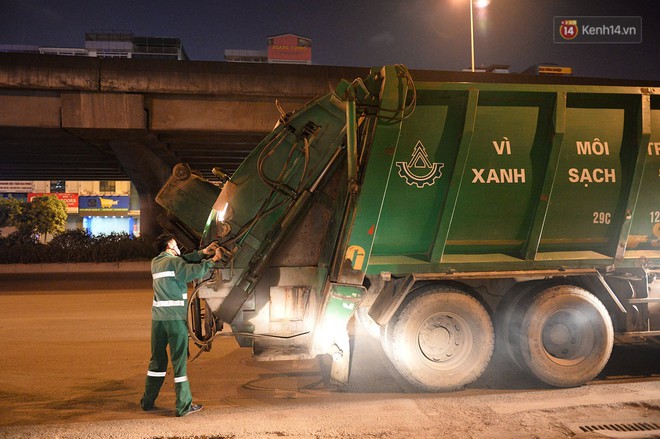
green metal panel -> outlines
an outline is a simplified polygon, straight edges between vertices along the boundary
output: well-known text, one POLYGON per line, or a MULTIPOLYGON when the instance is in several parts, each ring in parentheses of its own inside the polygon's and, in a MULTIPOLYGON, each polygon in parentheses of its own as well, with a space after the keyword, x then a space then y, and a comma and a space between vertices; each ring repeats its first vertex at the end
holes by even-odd
POLYGON ((553 127, 551 149, 548 159, 548 163, 541 192, 538 198, 538 202, 529 236, 524 250, 523 257, 526 260, 534 260, 538 252, 541 238, 547 215, 549 204, 549 200, 553 190, 553 184, 556 177, 557 168, 561 155, 561 149, 565 132, 566 118, 566 93, 556 92, 554 111, 552 122, 553 127))
MULTIPOLYGON (((228 236, 218 236, 219 244, 232 253, 231 267, 243 269, 215 314, 223 321, 232 322, 262 277, 281 245, 310 207, 314 193, 340 156, 344 136, 345 116, 343 105, 337 105, 337 98, 333 93, 316 100, 295 114, 288 116, 289 120, 277 127, 246 159, 223 188, 213 208, 219 212, 227 206, 228 215, 224 220, 232 227, 228 236)), ((205 236, 206 243, 217 237, 205 236)))
POLYGON ((397 113, 405 106, 407 94, 407 84, 398 76, 399 70, 394 67, 385 67, 382 72, 383 80, 380 108, 373 141, 366 152, 368 166, 363 171, 364 176, 359 192, 359 200, 345 227, 347 234, 341 238, 345 241, 341 247, 344 251, 341 269, 338 278, 338 283, 361 284, 367 268, 374 244, 374 239, 380 226, 380 219, 387 219, 381 214, 384 203, 384 197, 388 190, 388 175, 392 173, 393 158, 398 146, 402 115, 397 113))
POLYGON ((624 142, 624 126, 627 111, 623 101, 624 96, 612 96, 605 102, 600 95, 568 94, 566 129, 560 161, 540 247, 540 251, 591 251, 614 257, 618 236, 617 230, 622 222, 623 213, 619 208, 626 181, 631 175, 630 158, 636 155, 637 148, 635 142, 624 142))
POLYGON ((293 200, 296 193, 302 187, 308 187, 320 173, 338 147, 341 140, 340 133, 344 127, 344 111, 331 103, 330 94, 309 105, 309 107, 300 111, 305 117, 296 118, 296 113, 287 127, 279 127, 264 140, 244 161, 231 178, 231 182, 235 189, 228 198, 231 215, 228 221, 232 226, 232 233, 249 224, 262 209, 257 221, 250 226, 249 233, 244 235, 243 240, 255 239, 254 245, 264 240, 275 224, 281 220, 281 216, 287 204, 293 200), (304 165, 304 137, 308 126, 316 129, 310 141, 308 166, 304 165), (279 190, 273 190, 272 185, 266 184, 262 177, 278 181, 279 190), (257 172, 261 167, 261 175, 257 172))
POLYGON ((475 125, 479 95, 479 90, 474 88, 469 90, 465 115, 465 121, 460 139, 455 167, 455 172, 453 172, 449 186, 446 203, 442 213, 438 229, 433 240, 433 246, 430 261, 437 261, 441 260, 445 250, 447 241, 457 204, 462 182, 467 171, 466 163, 468 158, 475 125))
POLYGON ((374 245, 373 253, 378 255, 407 254, 428 258, 433 241, 428 238, 435 235, 446 203, 446 196, 452 176, 464 123, 467 97, 467 93, 417 89, 418 97, 416 109, 412 116, 406 120, 400 134, 399 143, 394 160, 395 167, 390 174, 377 236, 374 245))
MULTIPOLYGON (((650 113, 649 96, 633 96, 634 105, 627 112, 627 122, 628 128, 624 128, 624 143, 630 145, 630 155, 629 160, 631 168, 629 172, 630 177, 624 181, 623 195, 617 210, 620 212, 619 219, 620 223, 618 241, 616 242, 615 259, 619 261, 624 258, 627 244, 632 224, 632 216, 635 210, 642 183, 646 158, 645 146, 649 143, 650 133, 650 113)), ((622 164, 627 158, 622 155, 622 164)))
POLYGON ((156 200, 159 204, 172 213, 199 236, 200 238, 204 232, 210 214, 214 203, 220 192, 219 188, 196 175, 189 172, 184 176, 180 176, 176 174, 171 175, 166 182, 157 195, 156 200))
POLYGON ((520 254, 528 236, 532 222, 536 196, 542 185, 551 142, 554 95, 550 93, 522 93, 486 92, 479 94, 479 106, 468 117, 466 93, 417 89, 418 103, 414 115, 404 122, 395 160, 399 172, 391 174, 374 252, 381 256, 399 254, 425 259, 438 258, 439 252, 432 247, 439 242, 443 253, 510 252, 520 254), (439 226, 446 231, 450 223, 448 234, 429 241, 429 236, 435 236, 439 226), (454 190, 448 199, 449 188, 453 180, 454 190), (441 171, 434 174, 433 166, 441 171))
POLYGON ((332 325, 331 329, 336 329, 345 326, 348 321, 352 316, 355 309, 361 300, 365 292, 364 286, 345 285, 330 283, 330 290, 323 314, 327 320, 331 320, 332 325))
POLYGON ((657 95, 643 96, 644 89, 628 87, 573 86, 513 84, 417 83, 418 106, 414 114, 403 123, 394 163, 418 178, 403 178, 400 167, 391 172, 368 272, 374 274, 384 271, 399 275, 410 273, 451 273, 460 271, 527 270, 607 267, 618 261, 619 266, 657 263, 660 253, 660 143, 657 139, 659 101, 657 95), (433 184, 421 182, 424 176, 432 176, 435 164, 441 165, 441 174, 433 184), (452 104, 451 95, 461 104, 452 104), (635 249, 648 249, 636 254, 635 249), (631 222, 631 213, 638 212, 631 222))
MULTIPOLYGON (((632 220, 632 225, 627 247, 633 254, 637 251, 660 249, 660 100, 656 100, 656 107, 650 110, 650 129, 651 135, 643 139, 648 141, 642 144, 642 151, 646 157, 640 192, 632 220)), ((650 99, 646 95, 644 99, 650 99)))
POLYGON ((506 93, 481 92, 470 153, 452 228, 448 237, 446 253, 477 253, 498 252, 520 254, 529 234, 538 193, 543 182, 551 139, 550 128, 553 102, 552 95, 540 93, 536 94, 510 92, 506 93))

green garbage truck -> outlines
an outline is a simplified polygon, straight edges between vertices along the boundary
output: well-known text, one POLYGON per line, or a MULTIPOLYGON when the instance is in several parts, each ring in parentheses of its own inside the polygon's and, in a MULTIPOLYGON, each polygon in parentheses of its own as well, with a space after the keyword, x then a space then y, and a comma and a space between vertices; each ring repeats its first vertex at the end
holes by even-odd
POLYGON ((660 92, 647 85, 587 85, 574 81, 512 81, 444 81, 415 79, 402 64, 375 68, 365 77, 339 83, 334 91, 293 112, 282 114, 275 127, 230 177, 214 168, 218 181, 209 182, 185 164, 178 164, 156 198, 186 233, 204 245, 217 240, 225 256, 209 276, 195 285, 190 308, 191 338, 205 350, 225 324, 240 345, 251 348, 256 358, 266 360, 330 358, 330 378, 338 384, 348 383, 351 353, 347 325, 354 316, 376 334, 396 370, 409 382, 426 391, 456 390, 474 381, 484 372, 496 349, 542 382, 559 387, 579 386, 595 378, 608 362, 614 343, 658 343, 660 335, 660 149, 660 92))

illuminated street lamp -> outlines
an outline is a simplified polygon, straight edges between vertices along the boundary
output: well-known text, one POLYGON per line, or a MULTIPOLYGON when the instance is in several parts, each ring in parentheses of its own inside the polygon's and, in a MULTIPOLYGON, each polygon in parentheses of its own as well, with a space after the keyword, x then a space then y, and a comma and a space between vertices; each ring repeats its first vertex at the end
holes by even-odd
POLYGON ((470 8, 470 22, 471 44, 471 71, 475 73, 474 36, 474 27, 473 6, 479 9, 485 8, 490 4, 490 0, 469 0, 470 8))

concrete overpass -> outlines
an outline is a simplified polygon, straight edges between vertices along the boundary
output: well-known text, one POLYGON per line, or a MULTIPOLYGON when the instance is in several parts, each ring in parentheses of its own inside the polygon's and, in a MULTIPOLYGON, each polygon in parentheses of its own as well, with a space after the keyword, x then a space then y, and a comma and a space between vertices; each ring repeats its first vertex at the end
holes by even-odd
POLYGON ((253 148, 272 128, 280 115, 275 105, 276 98, 285 111, 291 111, 334 88, 341 78, 351 79, 365 74, 368 69, 318 66, 208 62, 108 59, 21 54, 0 54, 0 180, 132 180, 140 196, 142 233, 157 231, 156 218, 162 211, 152 200, 176 163, 186 162, 212 180, 211 168, 219 167, 231 174, 253 148))

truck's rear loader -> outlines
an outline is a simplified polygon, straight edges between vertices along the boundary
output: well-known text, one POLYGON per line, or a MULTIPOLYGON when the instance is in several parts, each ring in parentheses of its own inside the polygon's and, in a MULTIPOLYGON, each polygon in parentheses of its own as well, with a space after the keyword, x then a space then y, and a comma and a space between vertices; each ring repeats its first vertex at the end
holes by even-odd
POLYGON ((377 332, 387 355, 404 378, 427 391, 457 389, 477 379, 488 365, 495 346, 540 380, 555 386, 577 386, 594 378, 607 363, 614 342, 654 342, 660 338, 660 183, 660 121, 660 95, 652 89, 629 86, 414 82, 403 65, 374 69, 367 78, 342 83, 333 92, 282 118, 277 126, 222 186, 221 192, 180 163, 156 199, 206 244, 217 239, 227 256, 211 276, 196 286, 191 319, 192 338, 206 347, 223 322, 229 324, 240 345, 252 347, 255 357, 268 360, 311 358, 324 353, 332 357, 331 378, 340 384, 348 381, 350 357, 347 323, 354 314, 377 332))

